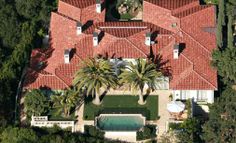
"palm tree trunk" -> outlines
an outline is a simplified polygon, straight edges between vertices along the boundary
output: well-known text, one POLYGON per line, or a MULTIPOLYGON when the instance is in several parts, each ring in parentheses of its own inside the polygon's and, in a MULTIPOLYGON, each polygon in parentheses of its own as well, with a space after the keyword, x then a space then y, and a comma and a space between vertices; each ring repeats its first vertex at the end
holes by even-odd
POLYGON ((142 88, 139 92, 139 99, 138 103, 141 105, 144 105, 145 103, 143 96, 143 90, 142 88))
POLYGON ((95 100, 94 98, 93 102, 95 105, 100 105, 101 104, 100 97, 99 93, 97 91, 95 94, 95 100))

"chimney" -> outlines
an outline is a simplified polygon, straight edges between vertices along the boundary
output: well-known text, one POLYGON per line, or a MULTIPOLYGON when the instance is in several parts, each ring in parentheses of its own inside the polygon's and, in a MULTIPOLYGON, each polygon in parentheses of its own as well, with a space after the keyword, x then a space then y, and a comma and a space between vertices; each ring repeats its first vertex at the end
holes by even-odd
POLYGON ((101 13, 101 0, 96 0, 96 11, 97 13, 101 13))
POLYGON ((147 34, 146 32, 145 40, 145 44, 148 46, 152 45, 151 44, 151 33, 149 31, 147 34))
POLYGON ((77 33, 76 31, 77 35, 83 34, 82 33, 82 23, 81 22, 77 22, 77 33))
POLYGON ((98 34, 99 33, 95 32, 93 34, 93 46, 97 46, 98 44, 98 34))
POLYGON ((64 54, 64 60, 65 64, 69 64, 70 62, 70 49, 65 49, 64 54))
POLYGON ((179 55, 179 44, 175 44, 174 46, 173 53, 173 57, 174 59, 178 59, 179 55))

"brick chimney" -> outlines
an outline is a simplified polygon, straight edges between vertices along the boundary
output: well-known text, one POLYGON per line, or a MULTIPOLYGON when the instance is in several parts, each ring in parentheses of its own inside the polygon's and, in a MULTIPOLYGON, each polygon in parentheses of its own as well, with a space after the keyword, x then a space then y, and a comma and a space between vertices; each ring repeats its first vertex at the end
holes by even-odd
POLYGON ((178 59, 179 55, 179 44, 174 44, 173 51, 173 57, 174 59, 178 59))
POLYGON ((98 33, 97 32, 93 32, 93 46, 97 46, 98 44, 98 33))
POLYGON ((82 33, 82 23, 81 22, 77 22, 77 32, 76 30, 77 35, 83 34, 82 33))
POLYGON ((146 32, 145 40, 145 44, 148 46, 152 45, 151 44, 151 33, 149 31, 147 34, 146 32))
POLYGON ((64 52, 64 60, 65 64, 69 64, 70 62, 70 53, 71 49, 65 49, 64 52))
POLYGON ((101 0, 96 0, 96 11, 97 13, 101 13, 101 0))

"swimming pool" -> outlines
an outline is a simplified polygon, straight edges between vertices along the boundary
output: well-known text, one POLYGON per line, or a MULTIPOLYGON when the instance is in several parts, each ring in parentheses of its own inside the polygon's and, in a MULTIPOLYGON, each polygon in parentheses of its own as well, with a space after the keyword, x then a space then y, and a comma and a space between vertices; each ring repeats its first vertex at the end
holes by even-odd
POLYGON ((100 129, 106 131, 136 131, 143 127, 145 124, 145 120, 147 119, 140 114, 100 114, 99 116, 95 118, 95 125, 100 129))

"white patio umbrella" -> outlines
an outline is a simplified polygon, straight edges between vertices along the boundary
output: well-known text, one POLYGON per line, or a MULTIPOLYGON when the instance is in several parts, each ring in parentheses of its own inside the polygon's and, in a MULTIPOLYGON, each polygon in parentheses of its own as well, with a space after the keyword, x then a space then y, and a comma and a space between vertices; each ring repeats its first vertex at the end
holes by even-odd
POLYGON ((185 108, 185 104, 184 104, 180 101, 171 101, 171 102, 167 104, 167 109, 169 112, 176 113, 182 112, 185 108))

